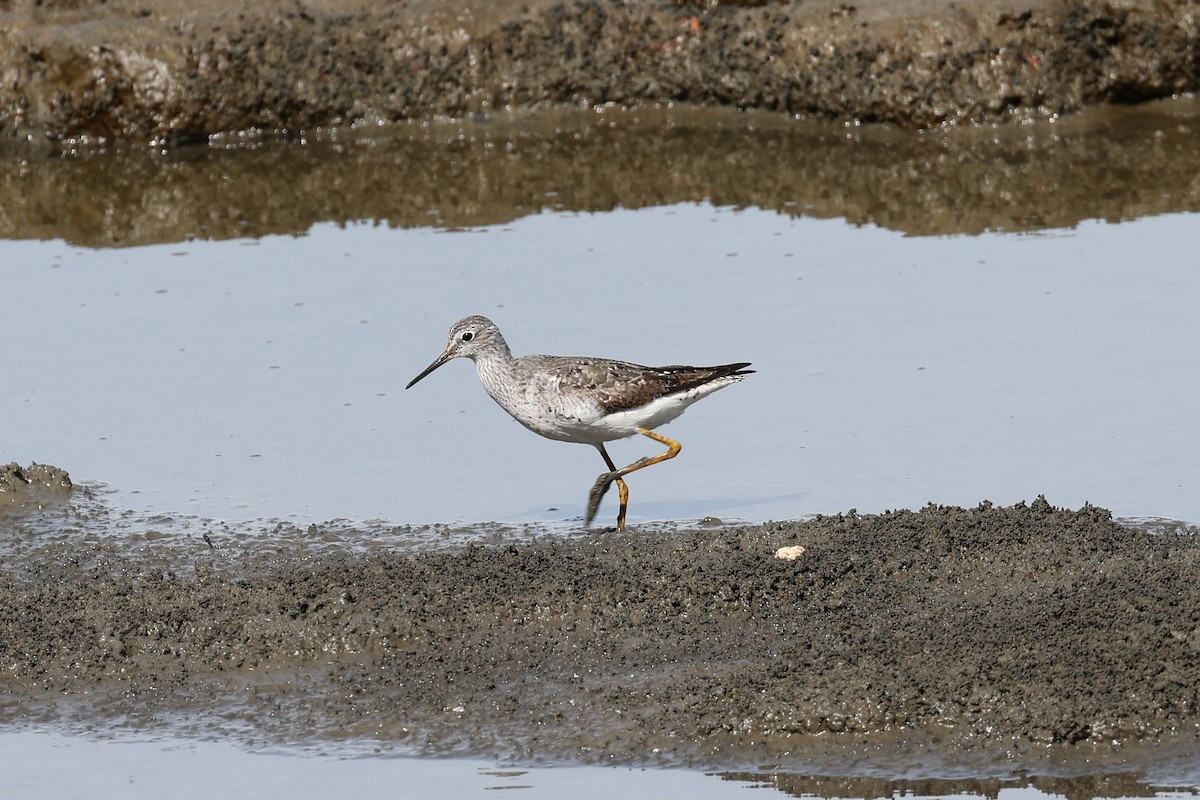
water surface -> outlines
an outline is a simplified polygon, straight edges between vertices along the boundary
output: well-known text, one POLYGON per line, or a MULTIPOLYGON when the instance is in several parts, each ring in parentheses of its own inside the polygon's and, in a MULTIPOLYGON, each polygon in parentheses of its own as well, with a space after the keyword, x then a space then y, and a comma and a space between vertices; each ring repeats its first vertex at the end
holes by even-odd
MULTIPOLYGON (((0 346, 4 416, 10 423, 2 458, 63 465, 77 481, 101 481, 121 492, 113 501, 153 511, 230 519, 382 518, 402 523, 567 520, 578 518, 601 461, 593 449, 542 440, 511 421, 482 391, 468 361, 453 362, 406 393, 403 386, 441 351, 449 324, 471 312, 493 316, 517 353, 595 354, 656 363, 753 361, 758 374, 701 402, 666 430, 685 445, 681 457, 632 478, 632 521, 713 516, 758 520, 843 511, 1030 500, 1043 493, 1056 505, 1103 504, 1119 515, 1200 520, 1193 398, 1200 387, 1200 353, 1195 346, 1200 275, 1193 267, 1196 215, 1177 214, 1021 234, 913 238, 881 228, 700 202, 593 214, 550 212, 458 233, 367 225, 317 225, 305 235, 90 250, 58 242, 3 242, 9 280, 0 307, 13 332, 0 346)), ((630 440, 613 446, 614 459, 628 463, 654 449, 630 440)))
POLYGON ((617 793, 630 800, 685 796, 716 800, 771 797, 945 799, 1042 800, 1058 797, 1085 800, 1112 798, 1184 798, 1197 796, 1195 785, 1170 783, 1179 777, 1122 772, 1070 776, 997 778, 863 777, 818 774, 806 775, 771 771, 698 773, 693 771, 564 766, 514 766, 467 759, 417 759, 310 752, 304 755, 284 750, 247 751, 225 743, 168 739, 101 739, 46 732, 18 733, 0 731, 0 766, 4 766, 8 796, 16 800, 54 800, 79 797, 161 798, 165 795, 184 800, 215 797, 274 799, 323 796, 348 792, 359 798, 493 797, 498 790, 523 798, 608 798, 617 793))

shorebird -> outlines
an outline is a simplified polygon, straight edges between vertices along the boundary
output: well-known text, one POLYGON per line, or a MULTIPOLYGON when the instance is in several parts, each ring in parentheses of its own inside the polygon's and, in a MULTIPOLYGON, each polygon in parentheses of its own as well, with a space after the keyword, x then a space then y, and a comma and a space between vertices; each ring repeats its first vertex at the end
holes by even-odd
POLYGON ((406 390, 452 359, 463 357, 473 360, 483 387, 495 402, 526 428, 548 439, 593 445, 599 451, 609 471, 600 475, 591 491, 584 526, 590 525, 608 488, 615 482, 619 491, 618 530, 625 528, 629 492, 623 476, 676 456, 682 450, 679 443, 653 430, 677 418, 693 403, 750 375, 749 362, 703 367, 677 365, 651 367, 605 358, 538 355, 514 356, 497 326, 488 318, 475 315, 459 320, 450 330, 445 351, 407 385, 406 390), (629 437, 638 433, 667 446, 667 450, 618 470, 605 448, 604 443, 629 437))

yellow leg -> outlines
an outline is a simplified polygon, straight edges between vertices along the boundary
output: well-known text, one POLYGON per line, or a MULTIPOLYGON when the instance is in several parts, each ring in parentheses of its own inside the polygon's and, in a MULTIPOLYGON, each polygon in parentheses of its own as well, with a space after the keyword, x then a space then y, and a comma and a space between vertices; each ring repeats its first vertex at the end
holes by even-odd
MULTIPOLYGON (((618 487, 620 505, 617 521, 618 530, 624 530, 629 493, 628 486, 622 478, 618 477, 613 479, 618 487)), ((612 475, 619 471, 601 443, 598 448, 612 475)), ((596 509, 589 507, 588 525, 596 513, 596 509)), ((600 502, 598 497, 596 503, 597 508, 600 502)), ((607 491, 607 482, 603 491, 607 491)), ((599 495, 602 498, 603 492, 599 495)))
POLYGON ((681 450, 681 445, 676 441, 646 429, 639 428, 638 432, 667 446, 669 450, 654 457, 640 459, 636 462, 620 471, 618 477, 622 477, 632 472, 675 457, 681 450))
POLYGON ((629 494, 628 486, 623 479, 617 478, 615 481, 618 487, 619 495, 619 510, 617 522, 618 530, 623 531, 626 526, 626 518, 629 494))
POLYGON ((669 450, 652 457, 645 457, 618 471, 602 445, 597 446, 611 472, 599 476, 590 493, 585 525, 589 525, 597 512, 600 502, 612 483, 617 483, 619 492, 620 504, 617 523, 619 531, 624 529, 628 502, 628 488, 622 476, 674 457, 681 451, 681 445, 675 441, 646 429, 639 428, 638 432, 667 446, 669 450))

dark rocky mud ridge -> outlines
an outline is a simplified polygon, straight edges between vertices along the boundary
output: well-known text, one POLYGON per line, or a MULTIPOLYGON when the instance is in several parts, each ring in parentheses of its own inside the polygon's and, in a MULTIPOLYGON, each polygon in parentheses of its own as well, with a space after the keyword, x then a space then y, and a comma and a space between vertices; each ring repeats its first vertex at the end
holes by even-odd
POLYGON ((150 525, 136 533, 115 529, 94 503, 78 499, 0 517, 0 723, 40 721, 79 726, 181 727, 190 734, 230 736, 256 743, 355 743, 403 751, 484 755, 504 759, 741 768, 854 764, 846 774, 1072 774, 1187 754, 1194 778, 1200 719, 1200 542, 1193 528, 1120 526, 1102 508, 1056 509, 1043 499, 1010 507, 941 507, 734 527, 704 525, 618 534, 568 531, 545 536, 495 525, 473 543, 411 547, 440 533, 400 526, 360 547, 330 544, 354 539, 344 526, 277 527, 248 538, 219 522, 180 536, 150 525), (775 557, 778 548, 803 547, 794 561, 775 557))
POLYGON ((1195 90, 1200 83, 1200 24, 1194 0, 832 0, 719 2, 715 0, 491 0, 487 2, 311 0, 243 4, 190 0, 0 0, 0 129, 5 137, 195 141, 221 131, 300 131, 442 116, 458 117, 509 108, 686 103, 920 127, 1050 117, 1100 103, 1130 103, 1195 90))
POLYGON ((25 468, 16 463, 0 466, 0 512, 29 508, 37 508, 48 503, 60 503, 71 496, 73 485, 68 474, 63 470, 49 465, 33 464, 25 468))

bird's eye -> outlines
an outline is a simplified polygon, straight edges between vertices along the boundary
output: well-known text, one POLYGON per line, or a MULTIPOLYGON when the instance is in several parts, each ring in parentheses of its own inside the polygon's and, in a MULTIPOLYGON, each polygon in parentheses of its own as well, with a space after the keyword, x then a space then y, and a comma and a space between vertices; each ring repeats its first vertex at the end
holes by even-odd
POLYGON ((460 337, 461 341, 468 342, 473 340, 475 335, 473 331, 464 331, 460 337))

